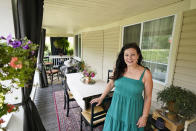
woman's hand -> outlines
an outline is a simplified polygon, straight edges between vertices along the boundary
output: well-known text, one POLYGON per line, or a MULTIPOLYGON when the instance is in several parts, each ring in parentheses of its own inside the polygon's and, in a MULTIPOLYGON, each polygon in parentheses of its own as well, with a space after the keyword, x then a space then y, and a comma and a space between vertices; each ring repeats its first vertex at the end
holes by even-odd
POLYGON ((147 117, 141 116, 138 121, 137 124, 138 128, 145 127, 145 125, 146 127, 147 117))
POLYGON ((92 104, 97 102, 96 106, 98 106, 102 103, 103 99, 100 98, 102 97, 97 97, 99 98, 96 98, 90 101, 91 105, 92 104))

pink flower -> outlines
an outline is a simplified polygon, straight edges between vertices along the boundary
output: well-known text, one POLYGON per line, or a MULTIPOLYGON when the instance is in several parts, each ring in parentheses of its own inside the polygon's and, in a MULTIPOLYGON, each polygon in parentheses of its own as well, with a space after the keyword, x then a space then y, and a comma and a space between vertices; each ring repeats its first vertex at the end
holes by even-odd
POLYGON ((86 77, 94 77, 95 76, 95 72, 91 71, 85 69, 83 72, 83 76, 86 77))
POLYGON ((18 60, 18 57, 12 57, 11 61, 10 62, 10 66, 15 69, 21 69, 22 67, 22 62, 18 60))
POLYGON ((9 113, 12 112, 15 107, 14 105, 8 104, 7 107, 8 107, 8 111, 9 113))
POLYGON ((95 73, 93 71, 91 74, 91 77, 94 77, 95 75, 95 73))

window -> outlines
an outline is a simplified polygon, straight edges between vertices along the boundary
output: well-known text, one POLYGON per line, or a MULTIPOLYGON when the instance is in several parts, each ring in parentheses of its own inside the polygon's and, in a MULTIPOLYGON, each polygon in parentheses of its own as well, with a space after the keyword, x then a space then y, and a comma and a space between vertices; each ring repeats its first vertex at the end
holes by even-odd
POLYGON ((124 35, 123 44, 131 43, 132 42, 136 42, 138 45, 140 42, 140 36, 141 28, 141 24, 137 24, 135 25, 129 26, 125 28, 124 29, 124 35))
POLYGON ((140 23, 142 24, 133 25, 126 27, 124 27, 124 35, 123 44, 125 44, 128 42, 135 42, 141 43, 138 45, 140 45, 143 57, 143 65, 149 68, 151 71, 153 79, 164 83, 166 82, 168 63, 169 53, 170 49, 170 45, 172 42, 172 35, 174 19, 174 16, 170 16, 168 17, 162 18, 146 22, 140 23), (133 33, 126 33, 129 32, 135 32, 135 34, 133 33), (138 32, 140 32, 141 30, 141 33, 137 33, 138 32), (137 35, 136 37, 136 33, 140 36, 137 35), (139 38, 139 42, 138 42, 138 38, 139 38))
POLYGON ((80 35, 75 35, 75 55, 80 58, 81 58, 81 35, 79 34, 80 35))

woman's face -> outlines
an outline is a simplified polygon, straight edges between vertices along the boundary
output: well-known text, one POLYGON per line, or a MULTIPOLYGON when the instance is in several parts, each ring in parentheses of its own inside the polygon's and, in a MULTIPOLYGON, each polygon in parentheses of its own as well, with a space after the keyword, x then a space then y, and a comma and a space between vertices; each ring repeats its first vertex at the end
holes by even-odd
POLYGON ((124 60, 128 67, 129 66, 136 65, 137 63, 137 59, 138 61, 139 55, 138 56, 137 51, 133 48, 128 48, 130 49, 126 49, 124 52, 124 60))

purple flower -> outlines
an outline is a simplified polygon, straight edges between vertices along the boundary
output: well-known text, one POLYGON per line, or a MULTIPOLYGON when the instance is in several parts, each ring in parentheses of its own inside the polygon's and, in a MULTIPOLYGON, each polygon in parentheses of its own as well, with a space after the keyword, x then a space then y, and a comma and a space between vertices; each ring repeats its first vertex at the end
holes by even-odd
POLYGON ((13 41, 15 42, 10 42, 10 43, 14 49, 15 48, 20 47, 22 43, 20 42, 22 41, 13 41))
POLYGON ((87 72, 84 74, 88 77, 89 77, 89 73, 87 72))
POLYGON ((32 55, 34 55, 35 51, 31 51, 32 55))
POLYGON ((6 40, 7 39, 3 36, 1 36, 0 39, 2 39, 6 40))
POLYGON ((29 44, 33 43, 29 40, 28 43, 29 44))
POLYGON ((7 37, 7 44, 11 44, 13 42, 12 39, 12 35, 10 33, 7 37))
POLYGON ((22 49, 26 49, 25 50, 30 48, 28 47, 30 46, 26 45, 22 47, 24 48, 22 49))

